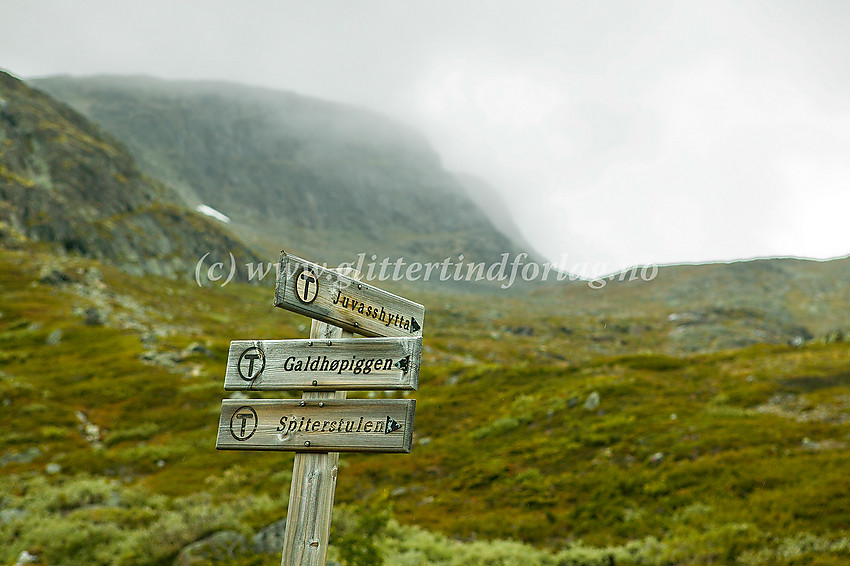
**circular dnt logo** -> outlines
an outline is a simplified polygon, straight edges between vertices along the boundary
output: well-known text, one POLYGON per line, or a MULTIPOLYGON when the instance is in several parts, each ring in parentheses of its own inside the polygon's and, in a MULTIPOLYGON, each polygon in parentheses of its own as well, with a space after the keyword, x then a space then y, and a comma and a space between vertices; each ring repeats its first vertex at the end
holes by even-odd
POLYGON ((317 297, 319 289, 319 279, 313 271, 313 270, 307 267, 302 267, 298 272, 295 278, 295 293, 297 298, 304 304, 311 304, 317 297))
POLYGON ((233 414, 230 420, 230 431, 232 436, 238 441, 245 441, 251 438, 257 429, 258 421, 257 414, 253 408, 249 406, 243 406, 236 410, 233 414))

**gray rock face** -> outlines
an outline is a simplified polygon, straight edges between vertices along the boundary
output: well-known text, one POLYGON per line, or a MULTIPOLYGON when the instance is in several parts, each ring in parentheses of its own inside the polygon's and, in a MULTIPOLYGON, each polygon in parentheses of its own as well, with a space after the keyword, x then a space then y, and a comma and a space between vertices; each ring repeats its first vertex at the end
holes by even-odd
MULTIPOLYGON (((168 276, 193 277, 195 264, 205 252, 222 258, 232 253, 249 261, 258 261, 256 255, 224 231, 217 223, 186 208, 178 194, 168 187, 143 175, 133 158, 124 146, 69 107, 30 87, 7 73, 0 71, 0 94, 8 102, 0 117, 0 138, 4 144, 0 165, 0 244, 21 239, 53 243, 62 251, 109 261, 121 267, 168 276)), ((43 284, 63 285, 72 279, 62 270, 48 269, 39 277, 43 284)))
MULTIPOLYGON (((469 189, 442 166, 440 159, 424 137, 407 127, 370 112, 289 93, 223 83, 176 82, 140 77, 105 77, 86 79, 56 77, 32 82, 77 109, 126 144, 146 174, 170 184, 193 207, 205 203, 232 218, 230 228, 278 251, 281 240, 294 249, 315 249, 317 236, 329 242, 327 261, 351 261, 355 259, 334 249, 369 250, 375 254, 434 261, 463 252, 467 260, 498 260, 502 252, 518 251, 516 244, 503 234, 468 196, 469 189)), ((170 240, 154 236, 151 241, 170 246, 170 240)))

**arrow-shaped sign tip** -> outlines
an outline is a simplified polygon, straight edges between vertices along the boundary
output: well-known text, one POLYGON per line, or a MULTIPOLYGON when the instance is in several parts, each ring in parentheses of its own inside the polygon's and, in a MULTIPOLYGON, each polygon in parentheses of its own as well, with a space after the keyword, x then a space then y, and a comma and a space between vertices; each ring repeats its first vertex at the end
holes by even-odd
POLYGON ((386 424, 385 429, 385 434, 389 434, 393 432, 402 428, 402 425, 389 416, 387 416, 386 424))

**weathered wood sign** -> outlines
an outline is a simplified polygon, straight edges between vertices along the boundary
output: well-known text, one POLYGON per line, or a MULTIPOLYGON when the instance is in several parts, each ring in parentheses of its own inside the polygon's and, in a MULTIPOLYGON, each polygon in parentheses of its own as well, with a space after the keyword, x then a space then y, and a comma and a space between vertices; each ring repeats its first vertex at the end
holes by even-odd
POLYGON ((421 336, 425 312, 422 305, 359 281, 353 278, 286 253, 281 252, 274 305, 367 336, 421 336))
POLYGON ((263 399, 259 400, 227 399, 222 401, 222 409, 216 445, 217 449, 294 451, 305 452, 366 452, 409 453, 412 445, 415 400, 397 399, 373 400, 367 399, 339 400, 333 399, 323 400, 263 399))
POLYGON ((294 340, 240 340, 231 342, 225 378, 225 390, 417 390, 422 337, 381 338, 354 338, 331 340, 298 339, 294 340))
POLYGON ((325 566, 338 466, 339 452, 411 452, 416 400, 399 399, 346 400, 347 390, 417 390, 421 353, 424 306, 358 281, 355 269, 342 267, 332 270, 282 252, 275 292, 274 305, 313 318, 310 339, 290 340, 232 340, 225 375, 226 390, 303 390, 302 399, 224 399, 222 406, 215 448, 222 450, 296 451, 282 554, 282 566, 325 566))

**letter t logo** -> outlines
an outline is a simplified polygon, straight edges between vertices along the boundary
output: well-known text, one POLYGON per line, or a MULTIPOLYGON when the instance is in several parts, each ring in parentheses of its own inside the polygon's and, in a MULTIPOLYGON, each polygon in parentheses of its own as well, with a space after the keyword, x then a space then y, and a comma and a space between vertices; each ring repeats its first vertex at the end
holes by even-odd
POLYGON ((319 284, 317 276, 308 268, 302 268, 297 274, 295 282, 295 293, 297 297, 302 303, 309 304, 315 300, 319 289, 319 284))

